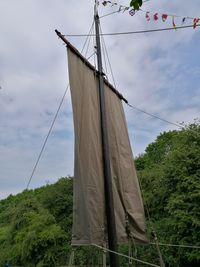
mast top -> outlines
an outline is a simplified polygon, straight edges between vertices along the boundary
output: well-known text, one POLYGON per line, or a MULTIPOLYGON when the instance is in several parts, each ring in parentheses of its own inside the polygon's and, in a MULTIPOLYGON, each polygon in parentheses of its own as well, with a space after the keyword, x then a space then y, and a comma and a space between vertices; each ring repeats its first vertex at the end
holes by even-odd
POLYGON ((99 1, 97 0, 95 0, 94 11, 94 16, 98 16, 98 9, 99 1))

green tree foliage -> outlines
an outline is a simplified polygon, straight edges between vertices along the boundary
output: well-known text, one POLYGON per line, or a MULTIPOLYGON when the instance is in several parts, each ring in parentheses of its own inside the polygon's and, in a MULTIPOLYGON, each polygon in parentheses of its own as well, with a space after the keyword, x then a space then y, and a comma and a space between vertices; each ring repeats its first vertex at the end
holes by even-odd
MULTIPOLYGON (((165 132, 159 135, 155 141, 147 147, 145 153, 139 156, 135 161, 139 176, 146 209, 147 221, 150 241, 155 241, 151 232, 156 231, 160 243, 183 244, 192 244, 200 246, 200 191, 200 124, 196 122, 179 131, 175 131, 165 132)), ((0 201, 0 267, 7 261, 13 265, 29 267, 35 266, 39 267, 64 265, 66 266, 72 249, 70 245, 72 224, 72 203, 73 199, 72 186, 72 178, 62 178, 56 183, 52 185, 48 185, 35 190, 27 190, 22 193, 15 196, 10 196, 6 199, 0 201)), ((166 247, 160 247, 161 251, 167 267, 195 267, 200 266, 200 254, 198 249, 166 247)), ((102 262, 102 254, 96 249, 88 247, 75 249, 75 261, 77 265, 90 265, 102 262)), ((133 245, 133 256, 137 256, 140 259, 154 263, 159 264, 158 254, 154 245, 148 245, 146 246, 136 246, 137 254, 133 245)), ((128 246, 123 246, 119 249, 124 253, 128 254, 128 246)), ((128 266, 128 260, 121 258, 121 266, 128 266)))
MULTIPOLYGON (((164 243, 179 244, 189 244, 200 245, 200 209, 199 205, 200 201, 200 127, 197 122, 180 131, 164 132, 157 137, 156 141, 148 146, 144 154, 137 158, 136 164, 141 182, 145 203, 148 204, 148 209, 151 216, 149 223, 157 231, 160 241, 164 243)), ((199 266, 200 262, 200 255, 199 250, 178 248, 162 248, 165 259, 169 266, 199 266)))
POLYGON ((56 262, 56 257, 58 256, 63 244, 64 238, 64 233, 61 229, 60 226, 55 223, 55 219, 48 211, 44 209, 35 201, 31 199, 27 199, 27 200, 23 202, 17 207, 13 221, 11 225, 10 237, 10 241, 13 245, 13 253, 11 258, 18 264, 23 266, 30 265, 30 261, 33 266, 54 266, 56 262))
MULTIPOLYGON (((3 265, 7 261, 14 265, 33 267, 32 266, 40 267, 41 266, 54 266, 61 263, 65 263, 68 256, 67 245, 68 236, 62 227, 56 220, 50 210, 43 205, 42 201, 45 202, 45 198, 49 190, 50 194, 53 186, 48 186, 34 191, 26 191, 20 194, 15 197, 11 196, 6 200, 0 202, 0 265, 3 265)), ((71 185, 71 180, 67 179, 62 179, 53 187, 60 187, 64 180, 67 189, 69 182, 71 185)), ((71 216, 71 207, 68 215, 71 216)), ((69 194, 72 195, 72 189, 69 194)), ((72 208, 72 203, 70 203, 70 204, 72 208)))
POLYGON ((132 5, 133 9, 138 10, 140 10, 138 9, 142 6, 143 0, 131 0, 130 5, 131 7, 132 5))

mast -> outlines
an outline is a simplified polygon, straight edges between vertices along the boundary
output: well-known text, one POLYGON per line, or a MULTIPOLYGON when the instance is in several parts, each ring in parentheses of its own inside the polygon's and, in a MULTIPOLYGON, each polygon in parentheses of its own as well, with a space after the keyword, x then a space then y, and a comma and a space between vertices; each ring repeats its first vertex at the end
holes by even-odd
MULTIPOLYGON (((117 244, 117 236, 115 219, 114 208, 113 194, 112 187, 112 180, 109 155, 108 138, 106 116, 105 98, 104 85, 103 72, 102 63, 101 48, 99 28, 100 22, 97 7, 99 1, 95 0, 95 10, 94 15, 95 25, 96 37, 97 55, 97 59, 99 75, 99 80, 98 78, 99 86, 99 94, 100 116, 101 128, 102 150, 103 164, 104 180, 105 202, 106 217, 107 221, 108 243, 109 250, 117 252, 118 251, 117 244)), ((111 252, 109 252, 110 262, 110 267, 119 267, 119 262, 118 255, 111 252)))

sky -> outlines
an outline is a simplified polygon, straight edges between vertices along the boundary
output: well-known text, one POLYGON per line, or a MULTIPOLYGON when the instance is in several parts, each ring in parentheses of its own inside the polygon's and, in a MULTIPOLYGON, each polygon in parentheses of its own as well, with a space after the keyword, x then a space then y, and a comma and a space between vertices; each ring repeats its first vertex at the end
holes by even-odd
MULTIPOLYGON (((65 35, 82 34, 88 34, 93 21, 94 1, 54 0, 0 0, 0 31, 1 35, 0 48, 0 181, 0 200, 11 194, 16 194, 26 189, 30 177, 37 159, 54 117, 68 84, 68 68, 66 50, 61 40, 60 41, 53 30, 57 29, 65 35)), ((160 117, 176 123, 190 123, 200 116, 200 65, 199 61, 200 29, 189 28, 178 30, 139 34, 110 36, 104 36, 105 47, 108 53, 116 87, 128 100, 130 104, 160 117)), ((101 27, 102 33, 124 32, 172 27, 172 17, 168 16, 164 23, 160 17, 162 13, 179 15, 173 19, 177 26, 181 26, 183 17, 200 17, 200 9, 199 0, 190 1, 186 0, 151 0, 143 4, 142 10, 131 16, 128 11, 115 13, 108 16, 103 16, 119 9, 120 5, 129 6, 129 0, 119 0, 114 7, 99 5, 99 14, 101 18, 101 27), (145 17, 146 11, 150 11, 151 20, 147 21, 145 17), (154 22, 152 15, 159 12, 159 19, 154 22)), ((73 120, 69 89, 32 179, 29 188, 34 188, 55 182, 61 177, 73 175, 74 155, 74 139, 73 120)), ((132 148, 134 156, 144 153, 146 146, 154 141, 161 132, 176 129, 176 127, 124 106, 132 148)), ((86 37, 76 37, 68 36, 69 41, 81 51, 86 37)), ((86 57, 90 57, 93 53, 94 41, 91 36, 88 53, 84 52, 86 57)), ((186 19, 185 25, 193 24, 193 19, 186 19)), ((104 70, 110 64, 104 64, 104 70)), ((109 80, 111 71, 108 70, 109 80)), ((91 61, 95 62, 92 56, 91 61)))

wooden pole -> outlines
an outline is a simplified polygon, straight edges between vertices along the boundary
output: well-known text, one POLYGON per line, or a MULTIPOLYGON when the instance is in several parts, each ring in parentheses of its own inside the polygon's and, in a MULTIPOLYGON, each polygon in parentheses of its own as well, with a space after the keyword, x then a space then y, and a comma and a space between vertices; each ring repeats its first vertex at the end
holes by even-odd
MULTIPOLYGON (((97 9, 97 1, 95 0, 95 12, 94 16, 96 33, 97 58, 99 77, 99 100, 100 110, 101 128, 102 150, 103 164, 104 178, 105 200, 105 206, 107 222, 108 242, 109 250, 116 252, 118 251, 117 240, 116 225, 115 221, 114 206, 112 186, 112 178, 111 173, 110 162, 108 140, 107 126, 106 115, 105 98, 105 94, 103 72, 102 63, 101 48, 99 28, 100 22, 97 9)), ((109 251, 110 263, 110 267, 119 267, 119 260, 117 255, 109 251)))

